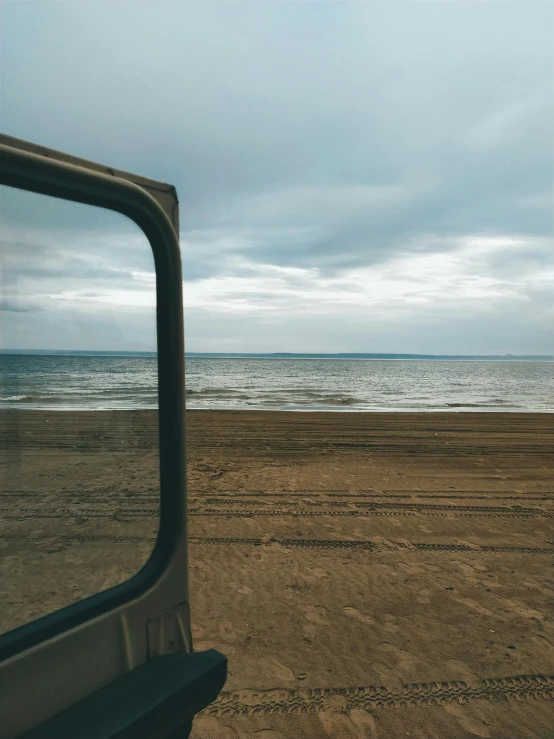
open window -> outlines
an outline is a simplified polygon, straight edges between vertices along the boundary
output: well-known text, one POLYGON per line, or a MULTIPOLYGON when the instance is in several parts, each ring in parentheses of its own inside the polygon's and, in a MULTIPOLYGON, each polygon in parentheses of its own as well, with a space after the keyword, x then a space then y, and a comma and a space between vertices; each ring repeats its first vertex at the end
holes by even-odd
MULTIPOLYGON (((187 572, 187 535, 184 402, 184 350, 181 264, 178 241, 178 201, 173 187, 0 135, 0 230, 2 309, 10 314, 0 352, 0 438, 0 514, 2 615, 0 619, 0 721, 3 739, 30 738, 187 737, 193 716, 217 697, 226 677, 226 658, 215 650, 194 654, 191 637, 187 572), (94 208, 97 218, 120 219, 143 246, 152 268, 120 273, 140 275, 157 350, 138 359, 126 381, 128 394, 150 392, 153 401, 147 421, 137 429, 116 403, 113 410, 104 396, 120 369, 116 352, 98 358, 92 372, 83 369, 85 351, 68 363, 63 355, 8 353, 16 337, 28 330, 34 308, 29 296, 17 291, 17 265, 28 267, 28 281, 37 280, 38 260, 46 255, 50 275, 59 273, 59 247, 14 235, 9 213, 31 214, 32 227, 40 233, 40 213, 52 219, 64 203, 73 206, 72 218, 85 218, 94 208), (95 394, 104 414, 100 427, 82 414, 80 424, 70 424, 59 406, 59 394, 76 392, 95 394), (44 387, 45 365, 50 375, 56 374, 58 391, 45 394, 50 410, 22 386, 44 387), (146 491, 128 483, 143 473, 142 463, 151 475, 146 491), (144 516, 140 533, 130 533, 129 521, 138 510, 144 516), (118 469, 117 477, 104 476, 110 464, 118 469)), ((117 320, 118 310, 110 315, 94 285, 95 271, 91 268, 55 294, 49 286, 41 288, 40 295, 52 311, 44 326, 68 319, 67 295, 82 300, 83 311, 72 330, 86 335, 92 325, 85 306, 102 304, 104 321, 117 320), (91 290, 82 289, 89 279, 91 290)), ((63 251, 64 266, 82 265, 82 245, 73 243, 63 251)), ((115 296, 125 294, 124 284, 110 288, 115 296)), ((94 254, 94 244, 87 243, 88 255, 94 254)))

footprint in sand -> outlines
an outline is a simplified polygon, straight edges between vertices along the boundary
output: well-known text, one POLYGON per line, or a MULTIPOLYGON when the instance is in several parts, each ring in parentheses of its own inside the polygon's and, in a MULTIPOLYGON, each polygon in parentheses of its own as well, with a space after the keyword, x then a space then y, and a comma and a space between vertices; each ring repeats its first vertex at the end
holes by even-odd
POLYGON ((382 536, 377 535, 372 537, 373 542, 378 546, 383 548, 390 549, 394 550, 398 548, 396 544, 388 539, 382 536))
POLYGON ((403 687, 402 681, 386 664, 379 662, 375 662, 370 665, 370 669, 379 676, 375 684, 381 684, 389 690, 397 692, 401 691, 403 687))
POLYGON ((274 658, 265 661, 269 672, 273 674, 277 679, 282 681, 291 682, 295 680, 295 674, 288 666, 284 665, 274 658))
POLYGON ((329 625, 329 621, 327 617, 327 609, 322 606, 305 606, 303 610, 305 618, 312 623, 323 625, 329 625))
POLYGON ((482 739, 486 739, 491 736, 483 720, 477 717, 470 715, 470 712, 472 707, 461 706, 454 703, 449 703, 444 706, 444 711, 455 718, 459 725, 473 736, 479 737, 482 739))
POLYGON ((510 599, 498 596, 496 597, 505 604, 508 608, 519 616, 529 619, 534 618, 540 621, 544 620, 545 614, 529 607, 520 601, 510 599))
MULTIPOLYGON (((196 652, 200 652, 212 649, 220 650, 222 646, 220 641, 212 640, 201 640, 195 639, 194 644, 194 648, 196 652)), ((225 654, 227 656, 235 653, 235 647, 227 643, 224 648, 225 654)))
POLYGON ((392 614, 384 613, 381 618, 382 626, 383 630, 393 633, 397 632, 400 628, 397 624, 398 619, 392 614))
POLYGON ((380 642, 378 649, 384 652, 395 663, 395 670, 405 671, 409 670, 418 663, 418 659, 410 652, 406 650, 399 649, 389 642, 380 642))
POLYGON ((308 579, 311 578, 316 580, 324 578, 329 578, 330 576, 324 568, 315 566, 311 566, 308 568, 309 572, 305 577, 308 579))
POLYGON ((475 569, 470 565, 459 563, 458 568, 463 574, 467 583, 470 584, 476 584, 480 581, 475 575, 475 569))
POLYGON ((479 683, 479 678, 466 663, 453 659, 445 661, 445 673, 449 680, 461 680, 470 683, 479 683))
POLYGON ((415 599, 418 603, 426 605, 430 603, 431 597, 431 590, 428 588, 424 588, 416 594, 415 599))
POLYGON ((344 607, 343 610, 346 615, 360 622, 368 624, 373 624, 374 620, 370 616, 362 614, 359 610, 353 607, 344 607))
POLYGON ((234 583, 230 585, 239 593, 243 595, 249 595, 253 593, 253 589, 250 587, 245 585, 241 585, 234 583))
POLYGON ((349 716, 351 720, 357 728, 358 732, 356 735, 356 739, 378 739, 378 732, 376 720, 370 713, 362 709, 355 708, 349 711, 349 716))
POLYGON ((482 615, 486 615, 490 616, 494 615, 493 612, 471 599, 467 598, 455 597, 451 598, 456 602, 466 606, 472 610, 482 615))
POLYGON ((430 526, 425 524, 421 524, 417 527, 423 532, 429 534, 434 533, 434 529, 430 526))
POLYGON ((194 565, 194 569, 200 573, 207 579, 213 579, 213 574, 214 576, 213 570, 211 566, 195 558, 194 565))
MULTIPOLYGON (((480 572, 484 572, 484 573, 489 571, 489 568, 483 565, 475 564, 472 565, 472 566, 474 570, 480 572)), ((478 545, 473 544, 475 545, 472 546, 476 549, 478 548, 478 545)), ((463 543, 465 542, 460 542, 463 543)))
POLYGON ((238 635, 231 622, 223 622, 220 624, 219 631, 220 635, 223 640, 228 643, 232 643, 236 641, 238 635))
POLYGON ((213 717, 198 715, 194 720, 194 733, 200 737, 216 737, 219 739, 239 739, 239 734, 233 728, 225 724, 221 723, 221 721, 213 717))
POLYGON ((118 584, 120 576, 119 567, 113 564, 104 574, 104 578, 98 590, 106 590, 114 585, 118 584))
POLYGON ((527 588, 535 589, 536 590, 549 598, 552 598, 552 589, 550 588, 542 587, 541 585, 525 580, 520 583, 527 588))
POLYGON ((202 639, 205 637, 206 633, 206 629, 205 627, 198 624, 193 623, 191 624, 191 628, 193 635, 194 639, 202 639))
POLYGON ((345 711, 326 711, 319 714, 318 718, 325 732, 325 736, 333 737, 333 739, 358 739, 365 735, 360 735, 358 729, 345 711))

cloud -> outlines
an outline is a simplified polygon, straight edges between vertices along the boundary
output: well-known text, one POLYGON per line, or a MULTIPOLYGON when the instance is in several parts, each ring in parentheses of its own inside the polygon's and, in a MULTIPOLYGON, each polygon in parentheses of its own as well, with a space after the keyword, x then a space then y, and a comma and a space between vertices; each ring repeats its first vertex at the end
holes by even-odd
POLYGON ((0 297, 0 311, 5 312, 22 313, 33 312, 41 309, 40 307, 28 301, 21 301, 9 299, 4 297, 0 297))
POLYGON ((439 318, 454 305, 456 309, 477 314, 505 300, 523 300, 529 288, 543 281, 554 286, 554 262, 549 241, 477 236, 455 239, 446 250, 443 241, 426 243, 424 251, 406 248, 406 252, 374 265, 358 266, 331 277, 316 268, 281 267, 244 260, 240 266, 241 276, 222 275, 185 285, 185 302, 188 307, 210 306, 217 312, 273 311, 304 315, 308 312, 321 315, 340 312, 363 313, 367 308, 389 319, 400 313, 434 310, 439 318), (530 256, 527 260, 522 255, 527 248, 530 256), (545 264, 550 264, 550 272, 544 270, 545 264))
MULTIPOLYGON (((554 252, 553 46, 554 19, 547 3, 279 4, 165 4, 161 13, 155 4, 8 4, 2 8, 1 40, 3 128, 8 133, 177 185, 180 201, 187 336, 190 349, 282 349, 347 350, 481 351, 487 346, 506 351, 550 351, 547 327, 554 252)), ((8 298, 16 287, 23 298, 83 312, 119 310, 120 321, 152 308, 153 262, 143 236, 123 218, 74 204, 64 205, 11 192, 0 200, 1 240, 18 242, 5 261, 3 283, 8 298)))

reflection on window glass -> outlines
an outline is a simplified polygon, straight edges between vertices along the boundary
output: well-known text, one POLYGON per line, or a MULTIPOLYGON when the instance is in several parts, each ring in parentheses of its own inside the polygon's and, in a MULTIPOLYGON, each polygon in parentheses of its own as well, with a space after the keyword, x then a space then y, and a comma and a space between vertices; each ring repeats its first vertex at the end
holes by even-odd
POLYGON ((137 226, 122 216, 112 212, 2 187, 0 191, 0 542, 0 632, 7 631, 127 580, 143 566, 152 551, 158 525, 157 378, 154 263, 149 242, 137 226))

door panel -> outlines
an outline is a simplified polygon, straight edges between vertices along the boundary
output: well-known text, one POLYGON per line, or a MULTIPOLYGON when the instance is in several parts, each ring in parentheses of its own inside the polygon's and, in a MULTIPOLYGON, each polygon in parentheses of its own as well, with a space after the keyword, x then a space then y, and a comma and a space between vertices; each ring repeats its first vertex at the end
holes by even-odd
MULTIPOLYGON (((67 201, 76 207, 104 208, 129 219, 141 230, 134 233, 149 242, 156 275, 148 277, 154 293, 157 363, 157 424, 130 430, 121 417, 105 415, 102 423, 83 417, 70 430, 56 417, 57 432, 44 431, 43 416, 15 418, 13 429, 19 426, 29 443, 47 453, 48 462, 41 472, 30 456, 11 472, 22 475, 23 490, 31 491, 28 477, 44 475, 36 491, 46 509, 44 492, 66 492, 71 474, 75 502, 63 506, 72 518, 63 535, 75 538, 78 524, 97 540, 79 543, 98 546, 103 527, 107 538, 116 530, 129 532, 131 515, 122 506, 123 494, 138 495, 135 486, 148 477, 155 493, 154 472, 139 474, 157 439, 158 523, 154 548, 134 551, 135 559, 122 563, 123 552, 110 551, 104 573, 95 582, 93 595, 82 590, 72 604, 45 599, 44 614, 31 612, 32 619, 0 635, 0 722, 4 739, 13 739, 52 720, 65 721, 76 713, 86 722, 87 707, 101 689, 115 703, 111 726, 104 726, 104 736, 124 736, 113 727, 125 725, 124 700, 120 707, 116 697, 123 695, 129 680, 149 680, 156 671, 170 669, 165 657, 179 654, 191 656, 180 665, 183 692, 174 704, 174 721, 164 726, 156 722, 154 709, 142 713, 138 724, 160 738, 189 724, 193 714, 216 696, 225 679, 225 658, 212 651, 192 656, 188 600, 184 404, 184 359, 181 266, 177 236, 172 224, 178 223, 177 202, 172 187, 136 178, 54 152, 41 156, 33 153, 33 145, 0 137, 0 185, 67 201), (85 508, 85 494, 109 490, 117 502, 115 514, 104 516, 102 523, 90 521, 94 507, 85 508), (129 472, 115 481, 110 466, 117 453, 129 454, 126 462, 129 472), (60 462, 59 450, 61 437, 77 442, 60 462), (55 474, 61 474, 65 482, 57 491, 55 474), (149 557, 142 568, 140 558, 149 557), (149 193, 159 194, 158 203, 149 193)), ((24 535, 35 563, 39 544, 33 537, 50 535, 49 525, 60 526, 58 501, 53 501, 54 517, 38 520, 38 513, 11 519, 17 535, 24 535)), ((154 542, 153 506, 143 505, 143 513, 151 519, 137 535, 154 542)), ((65 568, 91 563, 82 553, 71 553, 65 568)), ((24 573, 23 584, 35 575, 37 587, 51 587, 51 583, 42 583, 32 567, 24 573)), ((170 680, 166 692, 160 679, 158 694, 160 704, 171 699, 170 680)), ((23 457, 23 442, 19 432, 15 456, 23 457)), ((140 371, 135 366, 134 391, 140 390, 140 371)), ((47 552, 47 557, 64 556, 65 539, 58 552, 47 552)), ((4 420, 4 437, 12 444, 8 424, 4 420)), ((16 493, 13 506, 26 505, 31 496, 22 502, 16 493)), ((8 562, 7 573, 16 581, 8 562)), ((61 577, 63 562, 56 568, 61 577)))

